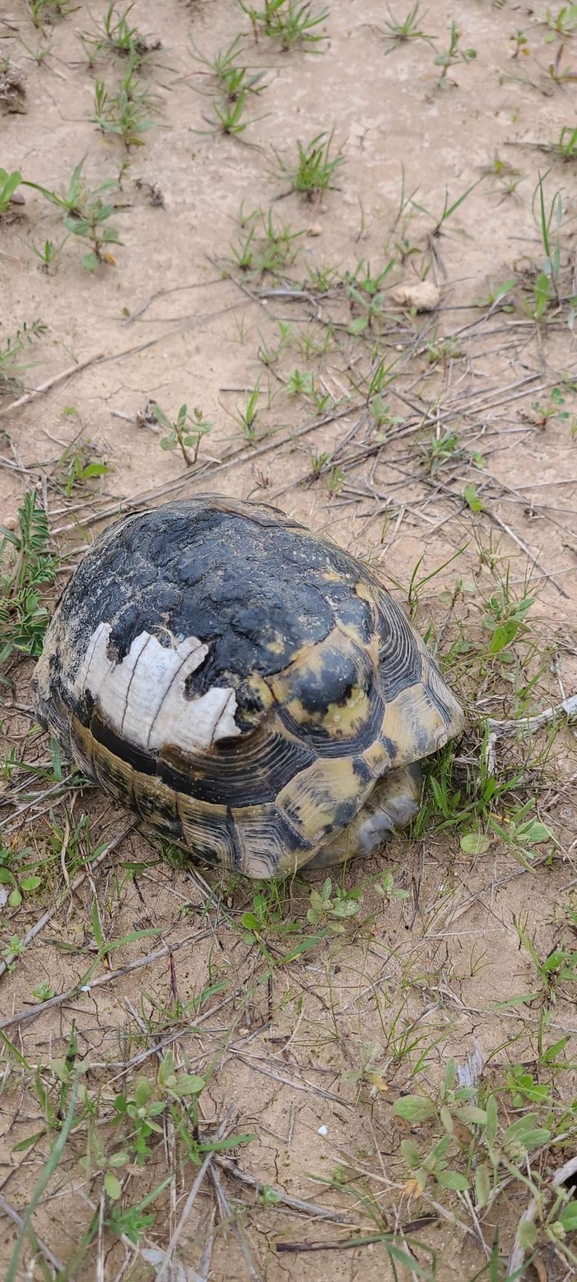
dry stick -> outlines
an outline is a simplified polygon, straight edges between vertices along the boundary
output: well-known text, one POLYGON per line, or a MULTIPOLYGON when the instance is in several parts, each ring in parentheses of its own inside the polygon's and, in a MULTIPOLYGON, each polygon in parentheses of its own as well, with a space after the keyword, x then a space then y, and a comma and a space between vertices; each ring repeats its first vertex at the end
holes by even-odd
MULTIPOLYGON (((51 908, 46 911, 43 915, 27 933, 19 943, 22 950, 27 946, 51 919, 63 904, 69 894, 77 890, 87 878, 88 874, 85 870, 78 874, 73 883, 62 892, 51 908)), ((116 848, 120 843, 137 825, 138 820, 132 823, 124 830, 110 841, 103 851, 90 865, 90 871, 96 868, 112 850, 116 848)), ((0 962, 0 978, 7 970, 12 965, 19 955, 9 953, 4 961, 0 962)))
POLYGON ((20 1024, 38 1017, 46 1011, 101 986, 144 966, 167 956, 193 941, 198 942, 210 936, 212 931, 204 931, 191 934, 180 941, 165 946, 157 951, 98 977, 87 985, 75 984, 67 992, 55 996, 44 1002, 30 1007, 0 1021, 0 1031, 16 1024, 20 1024))
POLYGON ((397 1230, 395 1234, 389 1233, 374 1234, 355 1237, 339 1241, 291 1243, 279 1243, 275 1244, 276 1253, 292 1253, 311 1252, 325 1250, 331 1251, 335 1250, 352 1249, 385 1241, 390 1241, 395 1236, 399 1236, 407 1232, 413 1232, 437 1222, 439 1217, 435 1214, 428 1214, 409 1222, 397 1230))
MULTIPOLYGON (((60 1274, 64 1274, 65 1266, 37 1234, 33 1233, 31 1242, 33 1249, 38 1248, 55 1271, 60 1274)), ((24 1223, 22 1216, 6 1201, 4 1197, 0 1194, 0 1211, 3 1211, 21 1230, 24 1223)))
MULTIPOLYGON (((352 1222, 349 1216, 345 1215, 326 1207, 322 1206, 290 1196, 276 1186, 272 1186, 276 1201, 280 1202, 298 1212, 344 1224, 348 1224, 352 1222)), ((260 1195, 271 1186, 263 1183, 257 1178, 251 1175, 238 1165, 235 1160, 226 1157, 221 1154, 217 1154, 216 1159, 219 1165, 228 1173, 246 1185, 257 1190, 260 1195)))
MULTIPOLYGON (((160 1282, 166 1277, 167 1271, 170 1268, 172 1257, 185 1227, 191 1211, 204 1179, 215 1156, 214 1151, 207 1154, 193 1183, 178 1223, 168 1243, 155 1278, 155 1282, 160 1282)), ((218 1133, 218 1139, 222 1139, 229 1127, 231 1110, 229 1109, 226 1117, 220 1125, 218 1133)))
POLYGON ((49 390, 60 382, 78 373, 89 366, 105 359, 105 353, 100 353, 68 368, 39 386, 39 387, 30 391, 0 410, 0 417, 6 416, 17 409, 29 403, 42 394, 49 390))
POLYGON ((517 720, 497 720, 488 718, 487 722, 489 729, 501 737, 518 732, 531 733, 541 728, 563 714, 570 720, 577 716, 577 694, 576 694, 534 716, 521 718, 517 720))
MULTIPOLYGON (((526 1249, 521 1242, 524 1226, 535 1221, 540 1199, 534 1197, 518 1223, 514 1244, 509 1259, 507 1272, 509 1276, 516 1276, 523 1267, 526 1249)), ((549 1188, 557 1190, 569 1179, 577 1173, 577 1157, 574 1157, 564 1164, 555 1174, 550 1182, 549 1188)))
POLYGON ((263 1282, 262 1275, 256 1267, 239 1223, 233 1215, 231 1208, 214 1165, 210 1165, 210 1174, 216 1191, 220 1214, 223 1221, 229 1220, 234 1234, 237 1240, 247 1268, 251 1282, 263 1282))

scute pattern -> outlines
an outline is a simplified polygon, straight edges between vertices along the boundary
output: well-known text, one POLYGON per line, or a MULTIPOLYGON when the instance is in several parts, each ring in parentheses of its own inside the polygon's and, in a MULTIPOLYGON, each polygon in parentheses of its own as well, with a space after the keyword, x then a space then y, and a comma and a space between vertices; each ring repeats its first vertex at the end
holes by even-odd
POLYGON ((290 873, 313 860, 323 867, 333 847, 341 859, 355 846, 367 852, 402 814, 406 823, 415 808, 416 778, 403 770, 441 746, 462 728, 462 712, 421 640, 373 574, 356 559, 273 508, 207 495, 124 518, 105 532, 88 553, 62 597, 49 628, 36 674, 38 716, 80 765, 113 796, 133 808, 161 834, 207 859, 260 878, 290 873), (165 718, 155 711, 146 730, 148 670, 168 683, 165 718), (119 689, 124 705, 117 709, 110 694, 119 689), (230 692, 228 721, 218 715, 230 692))

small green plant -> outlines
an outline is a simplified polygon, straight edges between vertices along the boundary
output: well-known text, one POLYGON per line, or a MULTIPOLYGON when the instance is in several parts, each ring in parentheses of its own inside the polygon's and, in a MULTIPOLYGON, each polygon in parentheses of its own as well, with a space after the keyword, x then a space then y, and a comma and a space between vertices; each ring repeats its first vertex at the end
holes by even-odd
POLYGON ((436 433, 430 436, 427 441, 421 442, 419 446, 421 455, 431 476, 435 475, 444 465, 455 460, 463 455, 458 433, 447 429, 438 435, 436 433))
POLYGON ((520 600, 515 600, 511 593, 509 583, 509 573, 508 570, 505 579, 498 591, 493 594, 485 604, 483 618, 483 625, 490 635, 487 653, 492 656, 497 655, 507 658, 508 647, 514 642, 520 640, 529 633, 527 617, 534 602, 533 598, 524 595, 520 600))
POLYGON ((18 513, 18 530, 13 532, 0 525, 0 631, 2 638, 0 649, 0 671, 16 656, 37 656, 41 653, 43 635, 48 621, 48 611, 44 602, 47 590, 53 584, 59 561, 51 551, 48 523, 45 511, 38 503, 34 493, 28 492, 18 513))
POLYGON ((137 75, 137 61, 130 55, 128 67, 118 90, 111 94, 103 80, 96 80, 94 91, 94 109, 90 119, 105 134, 112 134, 121 138, 128 151, 131 147, 144 145, 143 134, 156 126, 150 114, 158 109, 148 87, 137 75))
POLYGON ((569 38, 577 28, 577 4, 565 4, 555 13, 548 9, 543 17, 537 20, 548 28, 545 37, 546 43, 551 43, 560 37, 569 38))
POLYGON ((33 23, 36 28, 42 28, 44 23, 53 21, 58 18, 63 18, 73 11, 75 0, 26 0, 27 6, 33 23))
POLYGON ((48 326, 40 320, 36 320, 29 325, 25 322, 15 335, 7 338, 5 342, 0 348, 0 395, 21 387, 16 376, 29 366, 17 360, 20 355, 39 338, 47 334, 48 326))
POLYGON ((535 798, 531 797, 524 805, 512 810, 503 824, 491 814, 487 819, 494 833, 503 841, 511 855, 525 868, 529 868, 535 857, 535 847, 553 841, 553 835, 546 826, 534 818, 535 798))
POLYGON ((226 49, 218 51, 212 59, 206 57, 193 46, 193 59, 208 70, 202 74, 209 75, 212 81, 228 100, 235 101, 241 93, 261 94, 266 87, 265 81, 266 71, 253 71, 243 65, 239 65, 238 61, 242 56, 242 36, 238 35, 226 49))
POLYGON ((296 261, 298 250, 297 243, 304 233, 293 232, 287 224, 276 222, 270 209, 266 214, 259 208, 246 216, 241 209, 238 217, 239 231, 236 241, 230 245, 234 263, 241 271, 263 275, 264 273, 279 274, 296 261))
POLYGON ((422 30, 421 23, 426 16, 426 10, 421 17, 420 10, 420 2, 418 0, 402 20, 396 19, 388 5, 389 21, 385 20, 384 29, 378 28, 379 34, 383 35, 387 47, 385 51, 387 55, 402 47, 403 45, 414 41, 421 40, 433 46, 434 37, 422 30))
POLYGON ((53 482, 66 498, 70 498, 73 492, 93 481, 108 474, 110 469, 107 465, 99 460, 91 442, 86 440, 76 440, 66 447, 56 465, 53 477, 53 482))
POLYGON ((33 243, 26 241, 22 241, 37 259, 40 268, 46 275, 50 275, 55 268, 58 259, 69 237, 65 236, 58 244, 48 239, 46 240, 41 248, 36 247, 33 243))
POLYGON ((237 407, 235 418, 246 438, 249 443, 254 443, 256 436, 256 421, 258 416, 259 410, 258 406, 260 394, 260 386, 257 382, 257 384, 250 394, 247 404, 244 408, 237 407))
POLYGON ((11 908, 16 908, 20 906, 25 896, 38 890, 42 883, 42 877, 37 874, 27 870, 18 868, 17 863, 31 853, 29 849, 21 850, 18 855, 18 861, 14 860, 10 851, 5 849, 0 843, 0 886, 4 887, 6 901, 11 908))
POLYGON ((211 127, 209 131, 194 130, 195 133, 219 133, 235 138, 239 138, 251 124, 264 117, 250 119, 244 118, 247 107, 247 91, 240 88, 236 96, 228 96, 219 103, 214 103, 214 120, 209 117, 203 117, 211 127))
POLYGON ((149 44, 147 38, 143 37, 135 26, 131 26, 128 20, 129 15, 134 7, 133 2, 122 12, 118 12, 116 0, 111 0, 102 20, 102 26, 94 33, 78 33, 90 66, 93 66, 100 53, 111 53, 121 58, 130 58, 135 68, 143 63, 162 47, 160 40, 149 44))
POLYGON ((562 232, 564 223, 565 211, 562 191, 556 191, 550 200, 546 200, 543 177, 540 177, 533 195, 532 206, 532 214, 540 236, 544 256, 539 274, 533 286, 535 319, 541 319, 545 312, 550 301, 557 301, 560 291, 561 260, 562 252, 562 232), (548 285, 545 289, 545 279, 548 285))
POLYGON ((438 86, 442 88, 448 85, 447 76, 449 69, 458 64, 466 64, 476 59, 477 51, 472 48, 461 49, 460 44, 461 32, 457 24, 453 20, 451 23, 449 45, 445 52, 437 54, 434 59, 434 65, 442 67, 438 80, 438 86))
POLYGON ((122 244, 117 229, 107 224, 115 210, 115 206, 102 199, 102 193, 117 189, 117 182, 113 179, 107 180, 94 189, 88 188, 82 173, 84 161, 81 161, 74 169, 67 191, 62 196, 51 190, 26 180, 23 184, 38 191, 62 212, 65 229, 73 235, 89 241, 91 246, 90 252, 83 257, 83 264, 88 271, 95 271, 103 263, 114 266, 116 262, 108 246, 122 244))
POLYGON ((325 38, 316 30, 328 17, 327 7, 315 12, 308 0, 264 0, 264 9, 258 10, 246 0, 236 0, 241 9, 250 19, 255 39, 262 34, 276 41, 279 45, 282 51, 289 51, 298 45, 304 46, 310 51, 317 52, 310 46, 316 46, 325 38))
POLYGON ((175 420, 170 420, 161 408, 154 402, 149 406, 157 422, 166 430, 166 436, 162 437, 160 444, 162 449, 170 451, 179 449, 187 467, 193 466, 197 459, 202 439, 212 430, 213 424, 205 419, 203 412, 200 408, 196 407, 190 416, 186 403, 180 406, 175 420), (192 456, 188 451, 192 449, 192 456))
POLYGON ((526 56, 529 54, 529 46, 527 37, 523 29, 517 28, 509 38, 509 43, 513 46, 511 56, 512 60, 517 59, 520 53, 526 56))
POLYGON ((345 929, 343 922, 348 919, 358 916, 361 906, 361 891, 356 889, 349 892, 341 887, 335 887, 334 892, 331 878, 326 878, 320 891, 313 889, 310 893, 310 906, 307 912, 307 921, 314 926, 326 926, 335 933, 342 934, 345 929))
POLYGON ((329 135, 325 132, 321 132, 306 145, 297 140, 297 162, 287 163, 275 152, 282 176, 290 182, 291 190, 305 196, 310 202, 322 192, 334 189, 333 179, 337 170, 345 161, 341 150, 331 157, 331 149, 333 141, 333 132, 329 135))
POLYGON ((22 182, 22 174, 18 171, 9 172, 0 168, 0 218, 8 212, 14 194, 19 186, 22 182))

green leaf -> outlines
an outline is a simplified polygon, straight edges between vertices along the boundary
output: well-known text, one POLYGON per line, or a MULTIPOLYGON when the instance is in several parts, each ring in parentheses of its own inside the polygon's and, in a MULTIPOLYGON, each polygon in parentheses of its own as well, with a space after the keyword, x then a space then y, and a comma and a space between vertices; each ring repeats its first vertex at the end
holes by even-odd
POLYGON ((42 877, 35 875, 24 878, 20 881, 21 889, 28 892, 37 889, 42 883, 42 877))
POLYGON ((486 1102, 486 1112, 487 1118, 485 1130, 486 1139, 489 1145, 493 1144, 497 1135, 498 1123, 498 1108, 496 1099, 494 1095, 490 1095, 486 1102))
POLYGON ((107 474, 109 469, 105 464, 97 463, 91 463, 82 469, 80 475, 80 479, 85 480, 90 478, 107 474))
POLYGON ((477 1167, 475 1174, 475 1191, 476 1205, 478 1209, 483 1209, 487 1204, 489 1200, 491 1192, 491 1184, 490 1169, 487 1162, 484 1162, 477 1167))
POLYGON ((14 885, 16 885, 16 880, 14 876, 7 867, 0 866, 0 883, 14 885))
POLYGON ((467 855, 476 856, 485 854, 490 849, 490 839, 482 833, 474 832, 462 834, 460 841, 460 847, 462 852, 467 855))
POLYGON ((497 654, 507 647, 514 639, 517 633, 518 625, 514 620, 509 620, 504 624, 497 627, 494 631, 489 644, 488 649, 489 654, 497 654))
POLYGON ((567 1035, 560 1039, 550 1047, 548 1049, 543 1055, 544 1062, 549 1064, 554 1062, 563 1051, 571 1038, 567 1035))
POLYGON ((393 1111, 395 1115, 409 1122, 423 1122, 435 1114, 436 1110, 434 1106, 430 1100, 424 1097, 415 1095, 407 1095, 396 1100, 393 1106, 393 1111))
POLYGON ((469 1183, 465 1176, 455 1170, 435 1171, 435 1178, 440 1185, 445 1188, 457 1191, 465 1191, 469 1189, 469 1183))
POLYGON ((111 1171, 107 1171, 104 1178, 104 1185, 106 1193, 111 1200, 116 1200, 120 1198, 122 1193, 122 1186, 117 1176, 111 1171))
POLYGON ((176 1084, 170 1087, 172 1093, 180 1097, 191 1095, 200 1094, 206 1084, 206 1079, 197 1075, 183 1074, 179 1074, 176 1081, 176 1084))
POLYGON ((221 1140, 208 1141, 204 1143, 199 1144, 199 1151, 204 1152, 217 1152, 232 1149, 242 1144, 247 1144, 257 1139, 256 1133, 241 1133, 243 1134, 234 1135, 221 1140))
MULTIPOLYGON (((90 253, 83 256, 82 262, 85 269, 91 272, 95 272, 100 265, 98 257, 94 253, 90 253)), ((82 235, 84 233, 75 228, 76 234, 82 235)))
POLYGON ((473 485, 469 484, 465 488, 463 492, 463 497, 470 510, 474 512, 479 512, 484 510, 484 506, 482 500, 479 498, 473 485))
POLYGON ((37 1142, 45 1136, 46 1132, 45 1130, 41 1130, 15 1144, 11 1151, 14 1152, 23 1152, 34 1146, 37 1142))
POLYGON ((420 1152, 417 1146, 413 1141, 406 1139, 401 1142, 401 1153, 408 1167, 412 1169, 416 1169, 420 1166, 421 1160, 420 1152))
POLYGON ((559 1220, 563 1227, 568 1232, 577 1231, 577 1204, 574 1202, 564 1207, 559 1217, 559 1220))
POLYGON ((532 1248, 538 1240, 538 1229, 534 1222, 526 1221, 519 1224, 518 1236, 519 1244, 526 1249, 532 1248))
POLYGON ((348 333, 352 336, 359 336, 366 330, 368 323, 367 317, 359 317, 351 321, 348 327, 348 333))
POLYGON ((244 929, 258 932, 261 927, 261 922, 253 913, 247 912, 242 914, 241 923, 244 929))
POLYGON ((8 902, 9 906, 15 908, 20 906, 22 902, 22 895, 19 889, 15 888, 10 894, 8 898, 8 902))
POLYGON ((461 1121, 468 1125, 485 1125, 487 1122, 487 1114, 485 1110, 473 1105, 466 1104, 456 1110, 456 1114, 461 1121))

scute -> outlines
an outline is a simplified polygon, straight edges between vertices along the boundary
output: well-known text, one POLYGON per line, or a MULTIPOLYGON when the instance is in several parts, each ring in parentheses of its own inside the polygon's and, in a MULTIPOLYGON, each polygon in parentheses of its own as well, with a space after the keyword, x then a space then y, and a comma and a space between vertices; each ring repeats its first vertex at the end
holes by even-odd
POLYGON ((106 530, 86 555, 56 608, 36 671, 37 713, 83 770, 165 836, 207 859, 259 878, 292 873, 330 845, 343 856, 359 834, 360 849, 370 848, 366 833, 385 832, 391 820, 377 814, 365 828, 364 807, 393 770, 406 805, 398 813, 412 814, 416 784, 404 782, 402 768, 433 752, 462 729, 462 712, 420 638, 372 573, 353 557, 272 507, 207 495, 126 517, 106 530))

